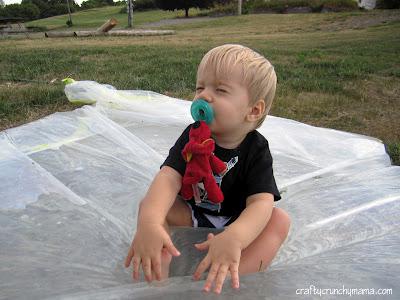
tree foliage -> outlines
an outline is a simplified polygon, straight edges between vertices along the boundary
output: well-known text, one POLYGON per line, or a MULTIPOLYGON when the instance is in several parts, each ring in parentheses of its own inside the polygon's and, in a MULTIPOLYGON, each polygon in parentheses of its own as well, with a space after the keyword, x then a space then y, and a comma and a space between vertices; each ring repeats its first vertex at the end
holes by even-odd
MULTIPOLYGON (((40 13, 39 18, 45 18, 69 13, 68 12, 68 8, 67 4, 65 0, 22 0, 21 5, 26 4, 31 4, 36 5, 39 9, 40 13)), ((75 12, 75 11, 79 10, 79 6, 76 4, 74 0, 69 0, 69 3, 71 12, 75 12)))
POLYGON ((376 4, 377 8, 388 9, 399 9, 400 7, 400 1, 398 0, 378 0, 376 4))
MULTIPOLYGON (((0 7, 0 17, 15 18, 22 18, 26 21, 50 17, 58 15, 63 15, 68 13, 68 6, 65 0, 22 0, 21 4, 11 4, 4 7, 0 7)), ((79 10, 92 8, 110 5, 114 5, 113 0, 91 0, 83 2, 81 7, 73 0, 69 0, 70 9, 72 13, 79 10)))
POLYGON ((81 9, 89 9, 93 8, 106 6, 113 5, 114 5, 114 2, 111 0, 88 0, 81 3, 81 9))
POLYGON ((190 8, 198 8, 202 9, 209 8, 213 6, 214 0, 155 0, 155 3, 157 7, 164 10, 168 10, 172 11, 177 10, 185 10, 185 16, 188 17, 188 13, 190 8))
POLYGON ((0 8, 0 17, 9 18, 21 18, 25 20, 31 20, 38 19, 40 15, 40 11, 38 7, 36 5, 29 3, 25 3, 27 4, 12 4, 8 5, 3 8, 0 8))

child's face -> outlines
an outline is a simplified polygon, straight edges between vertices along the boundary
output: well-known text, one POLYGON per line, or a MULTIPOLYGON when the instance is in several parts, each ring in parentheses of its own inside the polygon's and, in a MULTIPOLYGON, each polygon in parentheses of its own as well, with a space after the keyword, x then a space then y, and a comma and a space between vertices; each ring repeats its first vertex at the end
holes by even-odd
POLYGON ((198 99, 201 98, 207 101, 212 107, 214 111, 214 119, 210 125, 210 128, 213 134, 218 135, 231 135, 233 136, 242 133, 246 127, 245 122, 246 115, 251 111, 250 102, 248 91, 243 82, 239 70, 235 69, 229 74, 229 78, 216 78, 215 72, 210 68, 206 67, 198 76, 196 84, 196 91, 194 99, 198 99))

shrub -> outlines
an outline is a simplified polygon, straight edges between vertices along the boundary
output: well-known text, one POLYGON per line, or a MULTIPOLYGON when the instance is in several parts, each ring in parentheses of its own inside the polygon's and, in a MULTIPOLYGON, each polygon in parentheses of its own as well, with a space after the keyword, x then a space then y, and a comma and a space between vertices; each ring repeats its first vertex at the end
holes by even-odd
POLYGON ((25 3, 23 4, 12 4, 8 5, 3 8, 0 9, 0 16, 2 17, 6 17, 11 18, 13 17, 18 18, 22 18, 26 21, 38 19, 40 15, 40 11, 38 7, 35 5, 31 3, 25 3))
MULTIPOLYGON (((21 5, 29 4, 33 4, 39 8, 40 14, 39 18, 45 18, 57 15, 65 14, 69 12, 68 11, 67 5, 65 0, 22 0, 21 5)), ((75 11, 79 10, 79 7, 74 0, 69 0, 69 3, 71 12, 75 12, 75 11)))
POLYGON ((104 0, 89 0, 82 2, 81 7, 82 10, 90 9, 94 8, 107 6, 109 5, 108 1, 104 0))
POLYGON ((261 0, 250 0, 244 3, 248 10, 252 13, 263 12, 270 12, 283 13, 286 9, 290 8, 299 7, 310 7, 313 12, 320 12, 324 8, 335 10, 341 10, 358 9, 357 1, 353 0, 273 0, 269 1, 261 0))
MULTIPOLYGON (((68 8, 67 4, 63 3, 58 3, 60 4, 55 4, 49 7, 46 11, 42 12, 42 16, 44 17, 48 17, 66 14, 68 13, 68 8)), ((70 6, 71 13, 73 13, 75 11, 74 7, 70 6)))
POLYGON ((168 10, 172 11, 177 10, 184 10, 185 12, 185 17, 189 17, 189 9, 192 8, 197 8, 202 9, 209 8, 213 6, 214 2, 213 0, 183 0, 185 1, 179 0, 154 0, 156 4, 157 7, 163 10, 168 10))
POLYGON ((323 0, 322 3, 323 3, 323 7, 326 8, 336 10, 347 10, 358 9, 358 5, 356 1, 352 0, 323 0))
POLYGON ((138 11, 142 11, 149 10, 157 9, 157 7, 154 1, 155 0, 137 0, 133 2, 133 9, 138 11))
POLYGON ((276 12, 281 13, 285 11, 285 9, 293 7, 309 7, 314 8, 321 1, 315 0, 308 1, 306 0, 273 0, 269 1, 259 0, 252 0, 247 2, 248 10, 251 12, 276 12))
MULTIPOLYGON (((289 8, 302 7, 309 7, 314 12, 320 12, 325 7, 332 10, 340 10, 357 9, 358 7, 356 0, 243 0, 242 7, 242 14, 270 12, 283 13, 289 8)), ((213 0, 214 4, 212 10, 208 14, 209 16, 230 15, 236 15, 238 7, 237 9, 238 4, 237 0, 213 0)))
MULTIPOLYGON (((238 10, 238 4, 232 1, 229 3, 230 2, 223 4, 217 4, 219 3, 214 4, 212 11, 208 13, 208 15, 214 17, 219 16, 232 15, 236 15, 238 10)), ((245 13, 243 10, 242 13, 245 13)))
POLYGON ((399 9, 400 7, 400 1, 398 0, 377 0, 376 7, 382 9, 399 9))

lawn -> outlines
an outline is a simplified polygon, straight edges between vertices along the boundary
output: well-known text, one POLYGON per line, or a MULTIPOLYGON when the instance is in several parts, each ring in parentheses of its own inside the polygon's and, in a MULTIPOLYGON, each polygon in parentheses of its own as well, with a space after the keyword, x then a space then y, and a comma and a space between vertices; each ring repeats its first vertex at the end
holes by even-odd
MULTIPOLYGON (((26 39, 0 39, 0 130, 28 122, 54 112, 73 109, 66 99, 60 79, 70 75, 77 80, 93 80, 114 85, 117 89, 146 89, 180 98, 191 99, 195 85, 196 68, 203 54, 212 47, 225 43, 239 43, 252 47, 266 56, 275 67, 278 77, 278 87, 276 99, 272 111, 273 115, 297 120, 308 124, 338 129, 372 136, 382 140, 387 146, 394 163, 400 164, 400 57, 400 12, 396 10, 388 11, 377 10, 369 12, 355 12, 316 14, 264 14, 211 18, 203 22, 184 24, 166 25, 159 28, 177 30, 175 35, 155 37, 120 37, 64 38, 48 39, 41 37, 26 39)), ((108 18, 117 16, 123 28, 126 16, 108 8, 109 12, 104 12, 100 9, 87 12, 87 16, 73 16, 74 23, 79 27, 98 27, 108 18)), ((144 27, 146 23, 183 16, 175 12, 150 11, 135 14, 135 27, 144 27)), ((61 29, 66 20, 65 16, 36 21, 35 25, 61 29)))
MULTIPOLYGON (((68 15, 64 15, 32 21, 27 23, 26 26, 44 27, 48 30, 75 30, 93 28, 98 28, 106 21, 111 18, 114 18, 119 22, 115 29, 125 29, 128 25, 128 18, 126 13, 120 13, 120 10, 126 7, 118 6, 108 6, 106 7, 96 8, 79 12, 72 14, 72 20, 74 25, 71 29, 65 24, 68 19, 68 15)), ((133 23, 135 27, 139 26, 143 24, 167 19, 184 17, 184 11, 173 11, 151 10, 153 11, 135 12, 133 15, 133 23)), ((202 12, 197 9, 190 9, 190 16, 195 16, 202 12)))

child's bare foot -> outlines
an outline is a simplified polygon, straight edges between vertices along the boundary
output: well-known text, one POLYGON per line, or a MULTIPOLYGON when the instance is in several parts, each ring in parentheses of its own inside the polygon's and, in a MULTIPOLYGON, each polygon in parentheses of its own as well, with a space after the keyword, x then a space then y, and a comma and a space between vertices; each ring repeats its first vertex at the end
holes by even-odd
MULTIPOLYGON (((166 248, 163 248, 161 254, 161 280, 164 280, 168 278, 169 276, 169 267, 172 259, 172 255, 170 254, 166 248)), ((152 278, 157 278, 153 270, 152 274, 152 278)))

